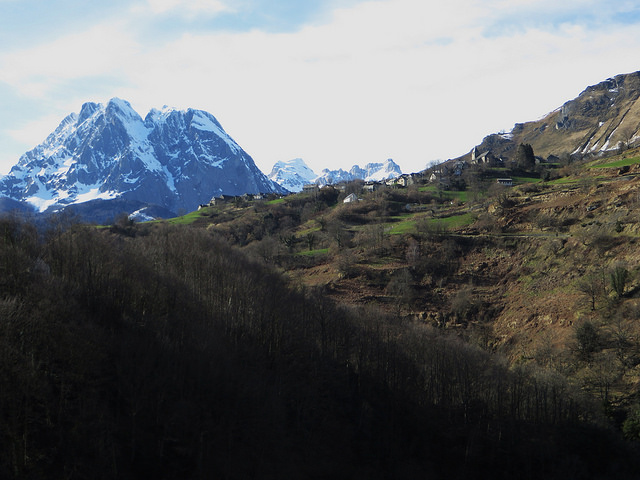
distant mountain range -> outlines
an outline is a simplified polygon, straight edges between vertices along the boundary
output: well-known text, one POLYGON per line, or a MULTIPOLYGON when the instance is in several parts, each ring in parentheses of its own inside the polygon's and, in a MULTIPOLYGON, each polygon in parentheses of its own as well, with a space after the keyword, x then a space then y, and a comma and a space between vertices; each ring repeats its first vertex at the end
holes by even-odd
MULTIPOLYGON (((516 124, 511 132, 488 135, 475 150, 481 154, 487 152, 496 157, 513 158, 519 144, 532 144, 535 155, 542 157, 569 155, 599 155, 623 147, 633 146, 640 136, 640 71, 628 74, 621 74, 585 89, 578 97, 568 102, 539 120, 516 124)), ((460 158, 470 157, 471 153, 460 158)))
POLYGON ((214 116, 201 110, 189 109, 184 111, 168 108, 151 110, 143 120, 126 101, 115 98, 106 104, 84 103, 79 114, 71 113, 44 142, 22 156, 8 174, 0 179, 0 206, 30 208, 39 213, 51 213, 71 206, 86 219, 102 221, 122 212, 166 216, 173 216, 182 211, 191 211, 218 195, 238 195, 246 193, 286 193, 285 189, 267 178, 257 167, 252 159, 224 130, 214 116))
POLYGON ((391 158, 382 163, 369 163, 362 167, 355 165, 348 171, 342 169, 334 170, 324 169, 318 176, 301 158, 277 162, 269 175, 270 179, 292 192, 298 192, 302 190, 304 184, 315 183, 321 185, 333 184, 355 180, 374 181, 381 181, 402 175, 401 169, 391 158))

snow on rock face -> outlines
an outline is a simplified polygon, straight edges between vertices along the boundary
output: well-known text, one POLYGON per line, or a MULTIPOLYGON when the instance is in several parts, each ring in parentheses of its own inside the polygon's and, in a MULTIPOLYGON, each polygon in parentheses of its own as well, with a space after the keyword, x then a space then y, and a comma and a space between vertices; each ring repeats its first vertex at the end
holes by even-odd
POLYGON ((341 169, 334 170, 324 169, 318 177, 306 164, 303 160, 298 158, 293 160, 276 162, 269 176, 269 178, 291 192, 300 192, 305 184, 314 183, 321 185, 329 185, 356 180, 373 181, 381 181, 402 175, 402 171, 398 165, 390 159, 382 163, 369 163, 363 168, 355 165, 348 171, 341 169))
POLYGON ((394 178, 403 174, 400 168, 391 158, 382 163, 367 163, 363 169, 355 165, 350 172, 355 176, 366 181, 382 181, 390 178, 394 178))
POLYGON ((314 183, 322 185, 339 183, 345 181, 362 180, 367 181, 380 181, 401 176, 402 172, 400 168, 391 158, 382 163, 369 163, 362 167, 354 165, 348 172, 342 169, 334 170, 324 169, 321 175, 314 180, 314 183))
POLYGON ((313 183, 320 185, 330 185, 339 183, 352 181, 361 178, 355 176, 350 172, 348 172, 342 169, 335 170, 323 169, 320 176, 315 179, 313 183))
POLYGON ((304 185, 313 182, 317 176, 306 164, 300 157, 289 161, 278 161, 273 167, 271 172, 268 177, 273 181, 285 188, 291 192, 298 192, 302 191, 304 185))
POLYGON ((170 211, 193 210, 216 194, 239 195, 245 193, 285 193, 284 189, 268 179, 255 165, 252 158, 227 134, 214 116, 206 112, 192 109, 181 111, 165 107, 161 110, 152 109, 143 120, 127 101, 115 98, 105 104, 85 103, 78 114, 69 114, 44 142, 22 156, 9 174, 0 179, 0 195, 31 204, 38 211, 43 212, 93 200, 121 198, 127 200, 157 205, 170 211))

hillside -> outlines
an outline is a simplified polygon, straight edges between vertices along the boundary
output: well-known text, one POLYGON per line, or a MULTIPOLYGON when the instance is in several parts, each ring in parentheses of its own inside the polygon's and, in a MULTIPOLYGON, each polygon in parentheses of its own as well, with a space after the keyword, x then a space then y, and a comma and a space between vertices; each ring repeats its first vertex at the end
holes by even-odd
POLYGON ((511 132, 488 135, 477 148, 481 153, 490 152, 493 156, 512 159, 519 144, 531 144, 537 155, 543 158, 551 156, 559 157, 564 155, 585 156, 596 156, 604 154, 610 154, 620 147, 625 148, 633 145, 640 134, 640 72, 619 75, 587 88, 576 98, 568 102, 539 120, 516 124, 511 132))
POLYGON ((18 218, 2 218, 0 252, 2 263, 0 345, 0 474, 4 478, 434 478, 620 478, 636 478, 640 411, 636 406, 637 351, 635 263, 625 265, 629 276, 617 295, 605 284, 588 298, 576 281, 635 258, 635 221, 628 217, 639 151, 632 158, 611 159, 615 166, 571 166, 549 182, 537 182, 532 173, 512 189, 495 189, 492 170, 473 172, 487 182, 467 191, 439 190, 427 183, 360 194, 362 201, 346 204, 340 201, 363 185, 258 201, 240 197, 175 219, 138 224, 123 216, 107 229, 77 224, 68 216, 59 216, 44 235, 18 218), (633 163, 621 177, 619 163, 633 163), (608 221, 613 209, 622 215, 608 221))
POLYGON ((625 153, 588 163, 538 167, 538 172, 520 172, 514 187, 501 187, 495 178, 506 175, 503 168, 469 167, 461 178, 471 186, 465 190, 442 190, 427 181, 402 189, 388 189, 370 193, 359 192, 361 202, 344 205, 341 200, 358 184, 348 184, 346 190, 323 189, 314 197, 299 195, 264 203, 237 203, 198 211, 183 219, 217 234, 259 260, 279 267, 296 283, 320 289, 341 304, 361 307, 374 305, 394 316, 452 332, 487 351, 506 356, 512 365, 529 365, 568 375, 574 384, 606 404, 620 422, 637 401, 637 386, 640 379, 640 328, 636 323, 640 309, 640 250, 637 245, 640 172, 640 150, 629 150, 625 153), (592 328, 594 343, 587 347, 581 344, 580 331, 592 328), (614 276, 624 275, 623 286, 615 285, 614 276))
MULTIPOLYGON (((450 162, 390 184, 344 183, 290 195, 220 197, 201 209, 171 219, 137 222, 123 213, 110 226, 83 225, 68 212, 52 217, 45 228, 11 216, 0 218, 0 478, 221 478, 512 479, 636 479, 640 470, 640 153, 631 140, 616 148, 540 160, 541 138, 527 137, 535 148, 518 144, 511 160, 475 161, 450 162)), ((581 128, 574 110, 567 128, 581 128)), ((514 137, 500 135, 496 142, 515 142, 514 137)))

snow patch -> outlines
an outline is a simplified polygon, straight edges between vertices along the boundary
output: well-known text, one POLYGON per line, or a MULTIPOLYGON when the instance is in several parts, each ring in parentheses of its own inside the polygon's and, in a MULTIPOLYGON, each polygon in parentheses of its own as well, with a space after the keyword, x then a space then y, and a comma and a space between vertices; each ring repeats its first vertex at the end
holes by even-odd
POLYGON ((163 171, 164 166, 161 164, 155 155, 151 146, 147 144, 147 150, 143 151, 137 158, 143 163, 148 170, 152 171, 159 172, 163 171))
POLYGON ((205 112, 199 110, 195 110, 191 123, 192 127, 199 130, 213 133, 224 141, 229 147, 234 154, 239 153, 239 148, 238 146, 221 127, 216 121, 205 112))
POLYGON ((131 220, 134 220, 139 222, 143 222, 155 220, 155 218, 144 213, 144 210, 146 210, 146 206, 130 214, 128 218, 131 220))
POLYGON ((33 182, 37 184, 38 188, 36 193, 24 199, 28 203, 34 206, 40 212, 44 212, 49 208, 59 203, 71 204, 72 203, 79 203, 99 199, 112 199, 117 197, 118 193, 113 191, 101 192, 100 190, 102 183, 91 185, 85 185, 78 183, 67 189, 50 189, 42 183, 40 179, 35 178, 33 182))
POLYGON ((101 199, 105 200, 112 199, 118 197, 118 193, 113 191, 109 191, 103 192, 100 191, 101 184, 98 184, 90 186, 86 186, 82 193, 80 193, 75 196, 77 203, 81 203, 93 200, 101 199))
POLYGON ((68 157, 61 162, 58 167, 58 171, 54 172, 54 176, 60 177, 68 174, 70 170, 74 163, 75 163, 73 158, 72 157, 68 157))
POLYGON ((166 179, 166 183, 168 187, 172 193, 176 193, 177 191, 173 175, 171 174, 166 166, 163 166, 163 171, 165 175, 166 179))
POLYGON ((35 177, 33 181, 37 186, 38 189, 36 193, 29 197, 24 200, 34 206, 36 210, 40 212, 44 211, 52 205, 56 203, 58 198, 54 191, 52 192, 46 189, 39 178, 35 177))

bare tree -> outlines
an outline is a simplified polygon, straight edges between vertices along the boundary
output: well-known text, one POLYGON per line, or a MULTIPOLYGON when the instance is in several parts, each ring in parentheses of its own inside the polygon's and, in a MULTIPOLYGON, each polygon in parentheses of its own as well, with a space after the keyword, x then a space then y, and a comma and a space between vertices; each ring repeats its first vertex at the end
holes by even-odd
POLYGON ((633 142, 637 129, 637 128, 630 125, 629 123, 618 129, 621 139, 622 147, 622 151, 630 148, 633 142))
POLYGON ((596 310, 596 302, 600 297, 604 295, 605 288, 603 276, 596 273, 592 273, 583 277, 578 283, 577 287, 579 291, 588 297, 592 312, 596 310))

